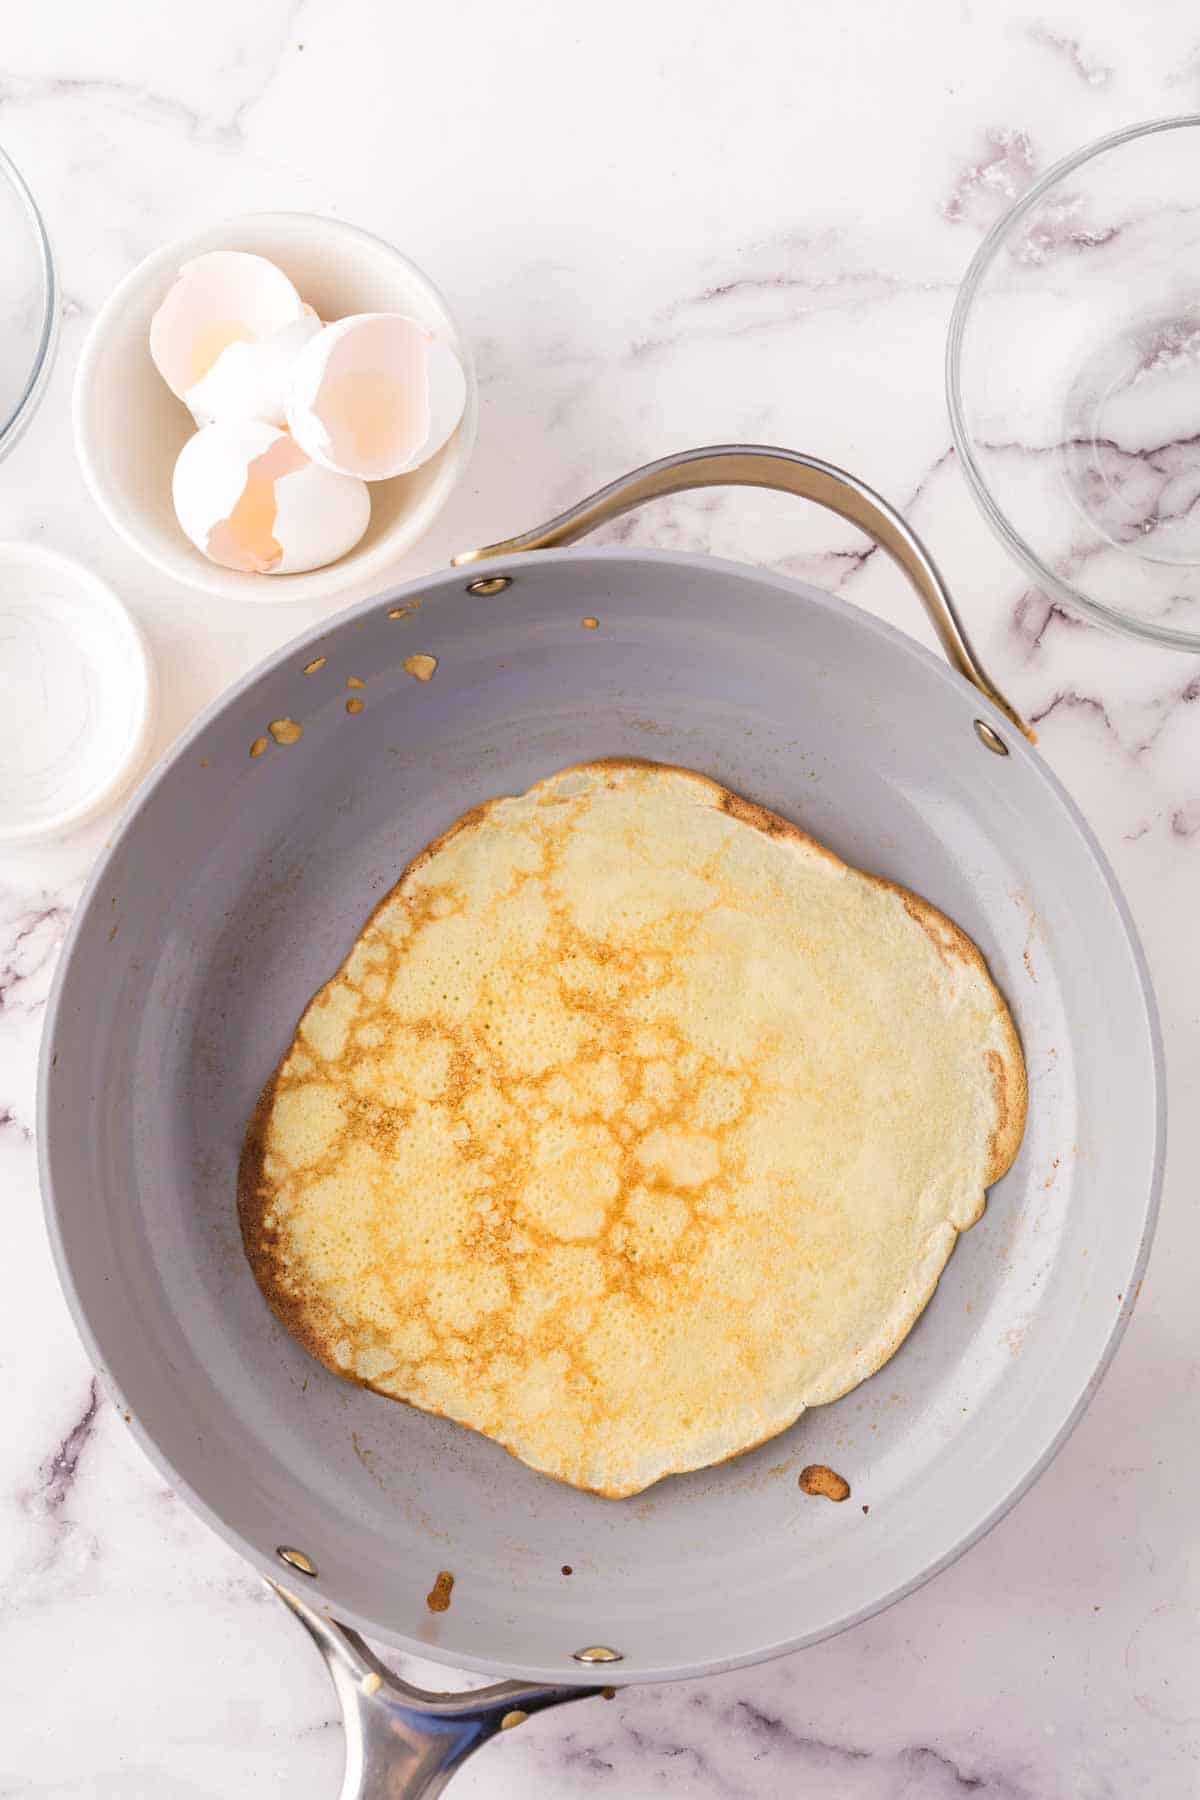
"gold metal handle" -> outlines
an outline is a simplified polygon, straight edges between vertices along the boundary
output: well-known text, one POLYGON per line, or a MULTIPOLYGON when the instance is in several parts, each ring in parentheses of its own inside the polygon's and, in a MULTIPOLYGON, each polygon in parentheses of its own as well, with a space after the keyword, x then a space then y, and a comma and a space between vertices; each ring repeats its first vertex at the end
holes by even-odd
POLYGON ((937 567, 916 534, 897 511, 869 487, 841 469, 804 454, 770 447, 729 445, 697 449, 661 459, 620 478, 543 525, 520 536, 456 555, 453 566, 573 543, 602 524, 646 502, 693 489, 725 485, 761 487, 791 493, 822 506, 862 529, 902 569, 920 598, 950 664, 996 706, 1032 742, 1035 735, 987 675, 937 567))

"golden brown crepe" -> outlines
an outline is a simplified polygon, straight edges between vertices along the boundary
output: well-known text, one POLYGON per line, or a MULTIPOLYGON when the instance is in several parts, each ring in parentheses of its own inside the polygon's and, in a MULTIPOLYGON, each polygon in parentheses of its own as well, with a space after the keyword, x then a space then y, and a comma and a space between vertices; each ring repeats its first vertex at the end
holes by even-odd
POLYGON ((885 1363, 918 1318, 954 1245, 1018 1150, 1026 1111, 1025 1065, 1009 1013, 972 941, 924 899, 851 868, 792 825, 688 770, 617 759, 574 768, 472 810, 416 859, 367 923, 340 971, 313 998, 251 1121, 241 1162, 240 1203, 245 1250, 270 1306, 313 1355, 342 1375, 486 1433, 540 1472, 611 1497, 635 1494, 666 1474, 721 1461, 785 1429, 809 1406, 835 1400, 885 1363))

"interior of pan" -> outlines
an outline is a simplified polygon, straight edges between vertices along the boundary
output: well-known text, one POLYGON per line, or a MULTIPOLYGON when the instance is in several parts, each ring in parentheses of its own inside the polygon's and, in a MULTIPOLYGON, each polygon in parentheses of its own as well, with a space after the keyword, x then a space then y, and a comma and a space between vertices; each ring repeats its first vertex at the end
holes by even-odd
POLYGON ((890 629, 798 584, 694 557, 574 551, 515 558, 507 591, 485 600, 452 573, 353 611, 270 661, 202 720, 137 800, 82 906, 52 1007, 43 1085, 43 1170, 60 1264, 94 1356, 146 1446, 206 1516, 263 1569, 278 1572, 277 1545, 300 1547, 320 1571, 306 1592, 375 1634, 453 1663, 571 1681, 588 1678, 572 1653, 594 1643, 621 1651, 620 1680, 725 1666, 826 1635, 914 1583, 981 1531, 1051 1452, 1082 1402, 1129 1306, 1156 1191, 1160 1133, 1157 1035, 1136 942, 1098 854, 1052 777, 995 712, 1012 754, 989 752, 972 729, 984 706, 967 686, 890 629), (697 768, 797 821, 854 863, 912 886, 944 909, 980 943, 1019 1023, 1032 1084, 1029 1128, 1019 1158, 955 1253, 925 1317, 875 1379, 748 1456, 614 1503, 542 1479, 475 1434, 345 1384, 306 1357, 268 1313, 239 1250, 234 1169, 247 1113, 307 1002, 410 856, 468 806, 583 758, 632 752, 697 768), (828 1462, 852 1483, 852 1499, 838 1506, 798 1490, 800 1468, 828 1462), (440 1568, 456 1575, 451 1609, 433 1615, 424 1599, 440 1568), (268 727, 285 718, 303 726, 298 742, 278 745, 268 727), (412 655, 437 657, 431 681, 405 671, 412 655))

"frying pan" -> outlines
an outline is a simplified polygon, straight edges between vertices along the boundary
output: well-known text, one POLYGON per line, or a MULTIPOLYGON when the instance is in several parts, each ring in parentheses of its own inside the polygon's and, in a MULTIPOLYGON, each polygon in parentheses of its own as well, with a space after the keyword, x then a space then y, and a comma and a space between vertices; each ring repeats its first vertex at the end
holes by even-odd
POLYGON ((39 1089, 42 1178, 59 1272, 89 1352, 143 1448, 184 1498, 268 1578, 324 1653, 347 1714, 346 1798, 437 1792, 461 1757, 508 1721, 614 1681, 677 1679, 731 1668, 813 1643, 877 1611, 943 1566, 995 1522, 1047 1463, 1093 1392, 1132 1307, 1156 1209, 1163 1149, 1162 1052, 1146 968, 1123 899, 1090 831, 980 667, 934 564, 900 516, 862 484, 819 460, 775 449, 729 447, 691 452, 641 469, 541 529, 339 615, 270 658, 201 717, 139 791, 79 907, 50 1005, 39 1089), (926 894, 975 938, 1016 1015, 1031 1079, 1030 1121, 1020 1156, 954 1254, 929 1309, 895 1358, 867 1384, 733 1463, 667 1480, 636 1501, 609 1502, 537 1476, 481 1436, 340 1381, 306 1356, 269 1314, 239 1248, 235 1162, 250 1107, 309 1000, 409 857, 475 801, 520 790, 559 766, 614 753, 689 765, 793 819, 850 861, 926 894), (720 482, 775 487, 817 502, 864 528, 900 565, 930 613, 952 668, 879 621, 801 582, 695 555, 564 546, 642 500, 720 482), (374 1659, 360 1630, 426 1657, 508 1679, 480 1693, 430 1696, 406 1685, 374 1659), (852 1482, 853 1500, 838 1507, 802 1494, 796 1474, 806 1461, 830 1462, 852 1482), (285 717, 303 725, 299 741, 250 757, 249 746, 285 717), (434 1615, 425 1598, 441 1568, 456 1576, 450 1610, 434 1615), (346 713, 346 677, 365 680, 363 712, 346 713), (438 659, 427 683, 404 668, 414 652, 438 659))

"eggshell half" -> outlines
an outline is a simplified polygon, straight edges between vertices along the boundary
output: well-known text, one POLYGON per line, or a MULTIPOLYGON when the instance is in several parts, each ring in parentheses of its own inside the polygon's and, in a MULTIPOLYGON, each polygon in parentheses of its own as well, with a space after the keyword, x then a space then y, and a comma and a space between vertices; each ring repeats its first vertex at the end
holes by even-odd
POLYGON ((285 392, 291 368, 300 350, 321 331, 321 323, 313 308, 305 307, 302 316, 255 342, 230 342, 200 381, 186 391, 185 400, 199 426, 221 419, 261 420, 283 428, 286 422, 285 392))
POLYGON ((268 259, 245 252, 214 251, 186 262, 151 320, 149 339, 152 360, 172 391, 182 399, 200 382, 231 344, 253 344, 301 318, 307 309, 289 278, 268 259))
POLYGON ((327 326, 303 348, 293 364, 287 391, 287 422, 294 437, 314 461, 331 470, 369 480, 387 479, 419 467, 443 447, 462 417, 466 398, 466 379, 461 363, 449 342, 405 314, 356 314, 327 326))
POLYGON ((214 563, 248 573, 289 574, 324 566, 352 549, 368 527, 371 500, 364 482, 315 466, 291 436, 263 422, 227 420, 204 426, 189 439, 177 459, 173 477, 173 497, 178 520, 190 540, 214 563))

